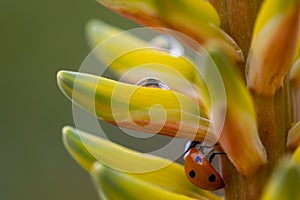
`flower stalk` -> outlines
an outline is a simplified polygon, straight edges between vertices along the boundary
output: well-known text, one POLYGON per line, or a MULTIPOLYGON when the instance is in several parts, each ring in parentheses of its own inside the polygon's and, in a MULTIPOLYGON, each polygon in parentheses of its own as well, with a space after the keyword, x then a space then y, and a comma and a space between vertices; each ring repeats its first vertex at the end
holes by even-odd
MULTIPOLYGON (((201 61, 203 76, 212 81, 216 95, 212 97, 205 82, 198 74, 193 63, 183 55, 175 56, 168 51, 152 50, 140 50, 124 54, 110 63, 112 58, 129 49, 148 46, 148 42, 129 34, 110 43, 102 43, 104 50, 94 52, 101 61, 120 78, 136 66, 145 65, 141 71, 137 71, 127 76, 120 82, 88 74, 64 71, 58 72, 58 86, 73 103, 94 114, 100 119, 117 126, 148 133, 154 133, 174 137, 188 138, 197 141, 216 141, 215 128, 222 127, 218 140, 219 147, 227 156, 221 156, 222 174, 225 184, 225 200, 263 200, 299 197, 299 192, 294 190, 300 185, 300 133, 299 110, 300 64, 300 0, 223 0, 195 1, 189 0, 183 1, 129 0, 97 0, 103 5, 143 25, 168 28, 184 33, 202 45, 207 52, 201 61), (170 89, 164 90, 158 88, 135 85, 147 72, 166 82, 170 89), (215 65, 222 78, 224 88, 217 87, 213 69, 215 65), (181 78, 188 81, 192 87, 181 87, 181 78), (226 97, 221 97, 220 92, 225 89, 226 97), (294 151, 294 156, 290 157, 285 154, 294 151), (161 68, 161 64, 168 66, 168 70, 161 68), (124 39, 124 46, 120 45, 124 39), (163 114, 161 108, 165 109, 163 114)), ((162 195, 170 199, 218 199, 220 198, 191 184, 184 175, 183 168, 175 163, 164 169, 144 174, 129 173, 128 169, 143 169, 158 164, 172 162, 158 158, 145 156, 121 147, 115 150, 108 142, 67 127, 64 131, 64 141, 67 148, 74 157, 92 176, 101 196, 108 198, 121 198, 139 199, 142 190, 157 199, 162 195), (120 154, 123 160, 133 162, 127 165, 113 158, 120 154), (79 136, 87 141, 87 146, 82 145, 79 136), (132 186, 141 190, 132 190, 132 186), (131 186, 123 183, 129 181, 131 186), (124 171, 124 167, 130 167, 124 171)), ((87 34, 90 44, 93 48, 112 34, 116 34, 122 31, 102 22, 93 21, 87 25, 87 34)), ((195 47, 178 34, 172 33, 192 48, 195 47)))
MULTIPOLYGON (((258 133, 267 153, 268 163, 260 168, 258 171, 250 176, 243 176, 238 172, 227 158, 222 158, 222 164, 223 174, 226 184, 225 191, 226 199, 243 199, 252 200, 259 199, 263 188, 267 179, 280 159, 286 151, 285 146, 287 138, 287 134, 291 124, 290 111, 289 86, 288 81, 285 81, 282 87, 277 90, 274 95, 261 95, 251 89, 251 91, 257 114, 257 119, 258 133)), ((226 1, 221 3, 218 1, 211 0, 212 3, 219 12, 222 21, 221 27, 229 33, 237 42, 245 54, 246 58, 249 51, 255 22, 262 2, 261 0, 239 1, 226 1)), ((241 71, 245 71, 245 65, 242 65, 241 71)))
POLYGON ((218 12, 221 19, 221 28, 227 32, 237 43, 243 51, 245 57, 247 58, 248 53, 250 46, 255 20, 259 11, 261 4, 263 0, 227 0, 223 1, 215 0, 209 0, 218 12))

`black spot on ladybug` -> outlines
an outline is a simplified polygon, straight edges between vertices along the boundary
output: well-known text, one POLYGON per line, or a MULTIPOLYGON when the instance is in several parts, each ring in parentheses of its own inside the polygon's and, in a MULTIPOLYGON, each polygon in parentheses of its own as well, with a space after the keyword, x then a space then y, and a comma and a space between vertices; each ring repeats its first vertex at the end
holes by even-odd
POLYGON ((194 170, 192 170, 189 172, 189 176, 192 178, 194 178, 196 175, 194 170))
POLYGON ((213 174, 211 174, 208 178, 209 182, 215 182, 216 180, 216 176, 213 174))

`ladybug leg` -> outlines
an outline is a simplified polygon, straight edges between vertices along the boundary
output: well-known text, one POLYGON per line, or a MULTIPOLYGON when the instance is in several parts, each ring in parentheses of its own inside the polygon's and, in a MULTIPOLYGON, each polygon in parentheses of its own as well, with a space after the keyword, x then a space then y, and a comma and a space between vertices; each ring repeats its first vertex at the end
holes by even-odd
POLYGON ((215 156, 218 155, 224 155, 227 153, 221 152, 215 152, 211 154, 209 158, 209 163, 211 163, 215 156))

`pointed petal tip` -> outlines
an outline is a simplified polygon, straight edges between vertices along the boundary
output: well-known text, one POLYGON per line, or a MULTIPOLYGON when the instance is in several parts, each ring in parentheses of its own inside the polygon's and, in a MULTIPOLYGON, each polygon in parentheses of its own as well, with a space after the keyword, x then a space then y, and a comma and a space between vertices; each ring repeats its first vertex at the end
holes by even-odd
POLYGON ((57 84, 60 89, 65 96, 69 98, 71 98, 74 84, 75 81, 74 81, 77 75, 76 76, 76 72, 69 71, 65 70, 62 70, 57 73, 57 84))
POLYGON ((62 128, 62 132, 64 137, 67 137, 76 131, 76 129, 71 126, 67 125, 62 128))
POLYGON ((287 143, 287 149, 292 150, 292 151, 298 148, 300 144, 300 121, 298 122, 294 125, 293 126, 288 132, 287 143))
POLYGON ((108 25, 109 27, 109 25, 102 21, 97 19, 91 19, 89 20, 88 20, 85 27, 86 33, 91 34, 93 34, 95 32, 103 31, 102 28, 105 29, 106 27, 106 30, 108 25))
POLYGON ((296 53, 298 32, 299 28, 298 25, 299 19, 299 0, 293 0, 288 3, 283 0, 266 0, 261 9, 256 20, 249 54, 246 66, 246 70, 248 87, 258 94, 268 96, 275 94, 276 90, 280 89, 283 85, 284 76, 287 74, 290 68, 294 57, 296 53))
POLYGON ((73 127, 69 126, 64 126, 62 129, 62 140, 65 147, 68 147, 69 146, 68 142, 69 144, 68 140, 72 135, 75 130, 73 127))
POLYGON ((64 80, 64 79, 76 76, 76 74, 77 72, 65 70, 61 70, 59 71, 58 71, 57 75, 57 79, 60 80, 64 80))
POLYGON ((67 151, 82 168, 88 172, 92 171, 91 170, 92 165, 97 159, 92 155, 84 142, 83 138, 87 137, 84 133, 71 126, 64 126, 62 129, 62 139, 64 146, 67 151))
POLYGON ((92 27, 101 23, 102 23, 102 21, 98 19, 94 18, 90 19, 89 19, 86 24, 86 27, 92 27))
POLYGON ((57 74, 57 80, 58 86, 61 86, 59 87, 64 86, 62 85, 68 82, 66 81, 70 78, 70 74, 71 76, 73 72, 65 70, 60 70, 57 74))
POLYGON ((62 138, 64 146, 69 150, 68 148, 70 144, 71 141, 70 141, 73 136, 77 133, 77 131, 74 127, 67 125, 68 126, 64 126, 62 129, 62 138))
POLYGON ((102 170, 104 166, 99 162, 97 161, 93 163, 91 167, 91 171, 90 172, 93 177, 93 174, 95 178, 96 176, 96 174, 99 173, 100 169, 101 170, 102 167, 102 170))
POLYGON ((59 72, 58 70, 56 77, 57 83, 60 89, 61 89, 61 83, 62 83, 65 71, 66 70, 60 70, 59 72))

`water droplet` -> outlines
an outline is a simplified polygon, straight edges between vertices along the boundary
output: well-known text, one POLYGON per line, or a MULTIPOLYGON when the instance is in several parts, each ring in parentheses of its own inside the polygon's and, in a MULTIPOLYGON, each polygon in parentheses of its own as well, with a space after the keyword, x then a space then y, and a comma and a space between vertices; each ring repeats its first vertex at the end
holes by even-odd
POLYGON ((163 49, 168 51, 172 54, 176 56, 180 56, 184 54, 184 48, 180 42, 178 41, 173 37, 169 35, 161 35, 154 37, 150 42, 151 46, 155 47, 156 48, 163 49))
POLYGON ((146 78, 145 78, 137 82, 136 85, 145 87, 149 87, 158 88, 166 90, 170 90, 170 89, 167 84, 163 82, 158 79, 150 77, 146 78))

